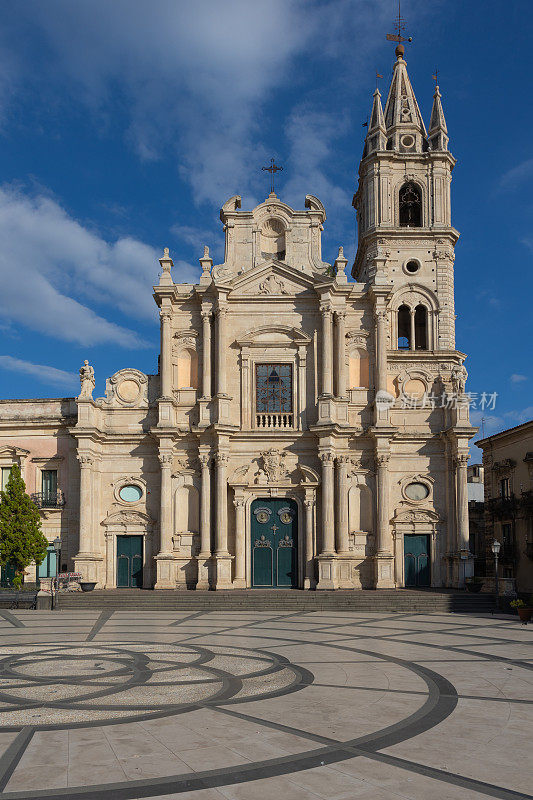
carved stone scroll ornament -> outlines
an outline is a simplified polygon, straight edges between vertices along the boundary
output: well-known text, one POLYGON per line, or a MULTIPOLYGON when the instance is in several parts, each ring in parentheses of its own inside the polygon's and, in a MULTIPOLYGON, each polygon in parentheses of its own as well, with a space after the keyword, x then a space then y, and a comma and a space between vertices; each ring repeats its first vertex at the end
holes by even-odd
POLYGON ((270 448, 269 450, 261 452, 262 466, 258 474, 258 479, 265 478, 270 483, 276 483, 285 479, 288 475, 288 470, 285 465, 284 461, 286 457, 286 453, 276 448, 270 448))
POLYGON ((283 281, 271 274, 267 279, 259 284, 259 294, 264 295, 277 295, 281 294, 284 295, 288 294, 283 281))

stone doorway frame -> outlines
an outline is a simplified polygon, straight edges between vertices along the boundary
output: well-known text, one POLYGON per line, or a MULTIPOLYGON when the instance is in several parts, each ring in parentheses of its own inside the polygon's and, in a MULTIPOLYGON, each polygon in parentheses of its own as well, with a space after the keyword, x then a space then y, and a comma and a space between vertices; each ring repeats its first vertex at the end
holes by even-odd
POLYGON ((153 588, 155 578, 154 573, 153 528, 153 520, 142 512, 130 511, 119 511, 109 515, 101 523, 105 529, 105 572, 104 589, 117 589, 117 536, 142 536, 143 566, 143 578, 142 589, 148 589, 153 588))

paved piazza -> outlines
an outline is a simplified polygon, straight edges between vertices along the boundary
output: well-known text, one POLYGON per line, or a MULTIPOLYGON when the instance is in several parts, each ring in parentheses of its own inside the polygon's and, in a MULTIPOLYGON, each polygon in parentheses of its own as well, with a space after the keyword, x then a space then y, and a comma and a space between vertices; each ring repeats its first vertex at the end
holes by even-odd
POLYGON ((0 610, 0 751, 0 798, 99 798, 106 800, 150 798, 209 800, 297 800, 304 798, 383 800, 464 800, 468 798, 530 798, 533 785, 531 749, 533 722, 532 626, 521 626, 513 617, 492 616, 309 612, 37 612, 0 610))

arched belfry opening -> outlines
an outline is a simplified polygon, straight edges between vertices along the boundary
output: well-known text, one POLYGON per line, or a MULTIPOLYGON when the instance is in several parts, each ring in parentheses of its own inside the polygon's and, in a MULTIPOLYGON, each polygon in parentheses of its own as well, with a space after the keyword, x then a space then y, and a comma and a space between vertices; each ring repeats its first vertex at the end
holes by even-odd
POLYGON ((414 182, 406 182, 399 191, 399 222, 401 227, 421 227, 422 223, 422 201, 420 188, 414 182))

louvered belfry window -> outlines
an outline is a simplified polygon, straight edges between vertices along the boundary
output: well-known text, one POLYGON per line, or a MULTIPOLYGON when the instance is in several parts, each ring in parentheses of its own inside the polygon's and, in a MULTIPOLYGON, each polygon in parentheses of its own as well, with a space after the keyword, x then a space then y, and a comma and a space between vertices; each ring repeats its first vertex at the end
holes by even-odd
POLYGON ((256 412, 261 413, 292 412, 292 364, 271 363, 269 364, 256 364, 256 412))

